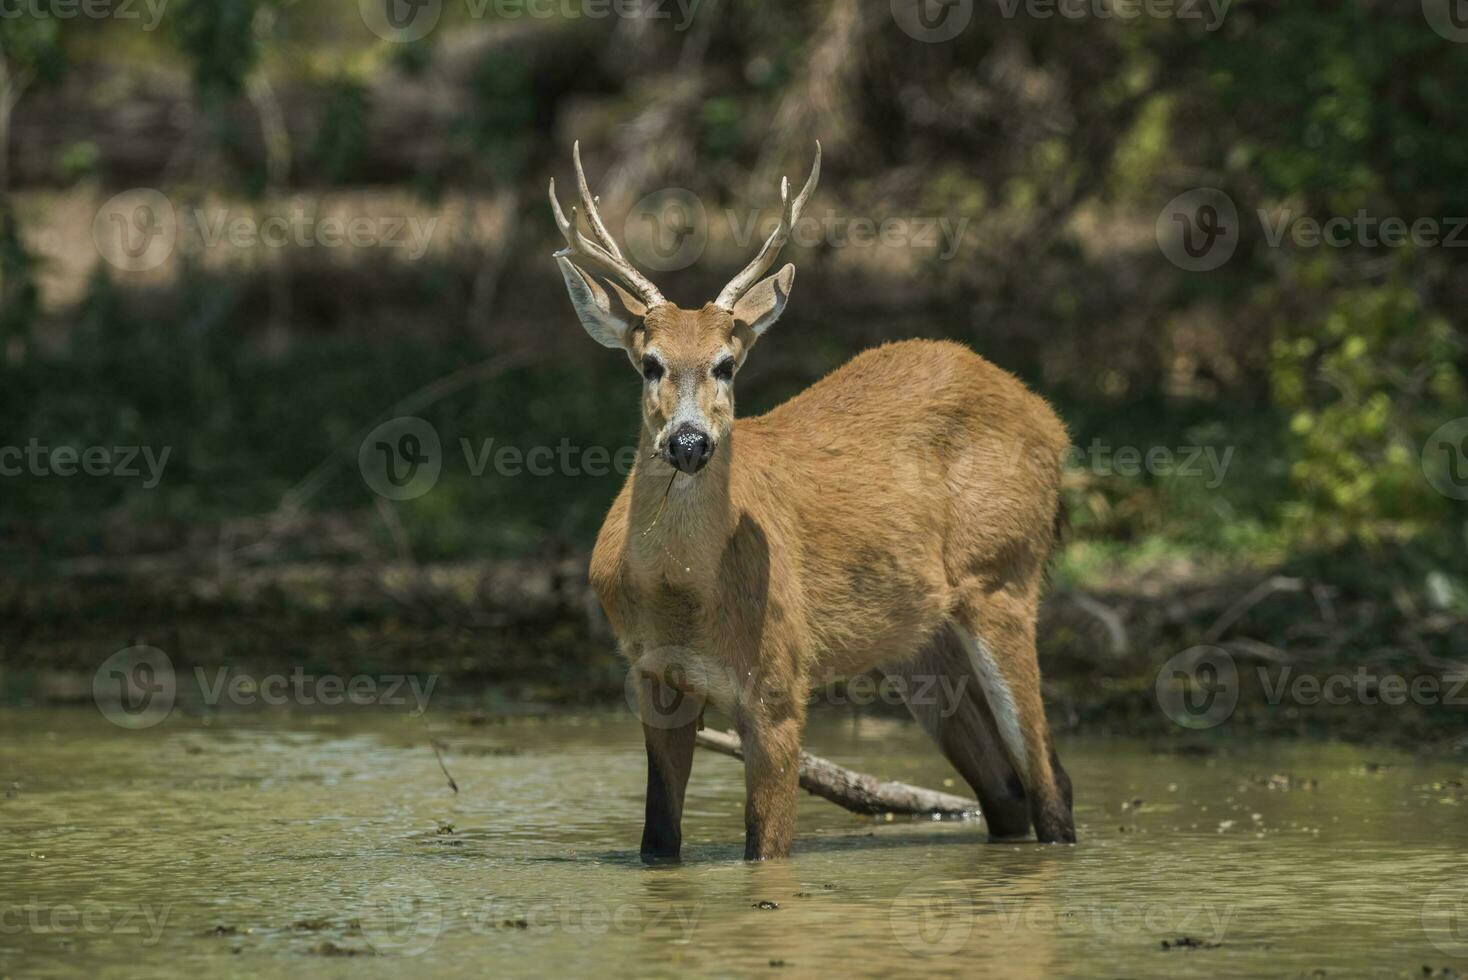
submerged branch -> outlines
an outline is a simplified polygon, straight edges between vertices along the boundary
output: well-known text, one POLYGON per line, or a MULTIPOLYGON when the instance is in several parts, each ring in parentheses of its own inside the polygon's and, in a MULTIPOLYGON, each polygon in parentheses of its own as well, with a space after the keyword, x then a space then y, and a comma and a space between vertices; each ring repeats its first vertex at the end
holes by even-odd
MULTIPOLYGON (((869 815, 889 814, 920 815, 953 818, 971 818, 980 815, 977 801, 898 782, 884 781, 801 751, 799 780, 802 789, 854 812, 869 815)), ((735 733, 704 730, 697 733, 697 744, 712 751, 743 759, 741 740, 735 733)))

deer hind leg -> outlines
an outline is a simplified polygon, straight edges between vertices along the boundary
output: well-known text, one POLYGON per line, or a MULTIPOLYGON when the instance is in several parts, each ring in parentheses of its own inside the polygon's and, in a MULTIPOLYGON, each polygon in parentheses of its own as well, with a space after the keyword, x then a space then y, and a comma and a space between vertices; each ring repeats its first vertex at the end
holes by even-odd
POLYGON ((1011 840, 1027 837, 1030 829, 1029 805, 1023 782, 1011 762, 995 718, 955 625, 947 624, 931 638, 915 660, 884 669, 888 676, 902 679, 906 707, 938 745, 947 760, 969 784, 979 802, 990 840, 1011 840))
POLYGON ((1004 591, 984 592, 974 591, 955 613, 955 632, 980 683, 1008 758, 1024 784, 1037 839, 1044 843, 1074 843, 1075 835, 1070 782, 1053 749, 1044 712, 1035 642, 1035 603, 1004 591))

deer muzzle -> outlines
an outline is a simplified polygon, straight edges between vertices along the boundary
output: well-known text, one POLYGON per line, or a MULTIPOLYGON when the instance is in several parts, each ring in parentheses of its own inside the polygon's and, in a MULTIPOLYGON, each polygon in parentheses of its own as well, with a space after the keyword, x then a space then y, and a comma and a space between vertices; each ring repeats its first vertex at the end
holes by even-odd
POLYGON ((669 460, 675 468, 686 474, 694 474, 703 469, 713 455, 714 445, 707 433, 692 423, 682 423, 669 438, 667 451, 669 460))

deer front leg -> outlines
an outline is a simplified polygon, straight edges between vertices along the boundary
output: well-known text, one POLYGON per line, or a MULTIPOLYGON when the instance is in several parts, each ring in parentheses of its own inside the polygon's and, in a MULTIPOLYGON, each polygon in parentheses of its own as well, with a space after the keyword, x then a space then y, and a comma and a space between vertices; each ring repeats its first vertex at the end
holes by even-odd
POLYGON ((638 700, 647 749, 648 769, 644 831, 639 852, 645 862, 677 861, 681 849, 681 820, 686 789, 691 769, 696 734, 704 705, 702 697, 673 689, 654 676, 640 675, 638 689, 638 700))
POLYGON ((767 698, 763 702, 744 708, 735 720, 744 746, 746 783, 746 861, 788 857, 794 836, 799 785, 799 757, 804 718, 804 702, 794 698, 767 698))

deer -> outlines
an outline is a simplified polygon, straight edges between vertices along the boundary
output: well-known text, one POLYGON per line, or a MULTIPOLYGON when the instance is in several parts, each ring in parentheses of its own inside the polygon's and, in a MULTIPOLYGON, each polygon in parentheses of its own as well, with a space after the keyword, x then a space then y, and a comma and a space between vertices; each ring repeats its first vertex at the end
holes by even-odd
POLYGON ((641 857, 647 864, 680 859, 683 807, 704 710, 711 706, 732 720, 745 748, 745 860, 787 858, 795 836, 800 751, 808 703, 820 685, 878 670, 899 681, 943 677, 961 696, 937 705, 910 693, 934 685, 902 684, 909 711, 973 790, 991 841, 1076 842, 1071 785, 1052 745, 1042 700, 1036 642, 1038 607, 1062 521, 1061 480, 1069 435, 1050 405, 1012 375, 956 341, 903 340, 868 349, 763 416, 735 418, 735 381, 752 349, 781 317, 792 292, 793 263, 768 276, 820 179, 820 142, 807 181, 795 197, 782 178, 780 218, 754 258, 710 302, 695 310, 672 304, 626 257, 606 227, 585 176, 578 142, 572 147, 580 205, 566 217, 551 179, 549 201, 565 246, 553 254, 579 322, 593 340, 624 353, 642 379, 638 455, 596 538, 588 578, 624 658, 646 745, 647 777, 641 857))

